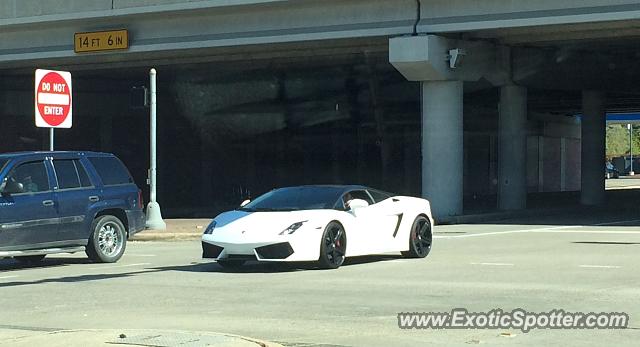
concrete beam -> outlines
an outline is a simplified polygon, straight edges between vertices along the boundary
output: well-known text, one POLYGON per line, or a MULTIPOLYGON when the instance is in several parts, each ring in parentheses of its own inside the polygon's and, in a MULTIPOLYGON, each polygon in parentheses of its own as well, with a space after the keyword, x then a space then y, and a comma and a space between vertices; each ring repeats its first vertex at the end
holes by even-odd
POLYGON ((412 36, 394 37, 389 40, 389 62, 409 81, 440 81, 447 80, 476 81, 496 71, 496 49, 489 43, 477 41, 454 40, 434 35, 425 35, 421 36, 412 36), (457 50, 457 54, 452 50, 457 50))
POLYGON ((356 40, 394 36, 411 33, 416 19, 416 0, 385 1, 381 0, 361 1, 351 0, 269 1, 229 0, 225 1, 182 1, 165 5, 155 5, 150 1, 137 1, 138 6, 127 6, 124 1, 115 2, 113 9, 74 11, 1 19, 0 24, 2 35, 0 42, 0 69, 10 64, 30 64, 41 61, 49 65, 90 60, 92 64, 101 61, 113 62, 114 57, 147 60, 139 54, 151 53, 155 56, 164 52, 186 52, 210 48, 249 47, 253 45, 264 45, 311 42, 322 44, 335 40, 356 40), (73 48, 74 33, 124 28, 128 30, 132 39, 129 50, 92 54, 75 54, 73 48))

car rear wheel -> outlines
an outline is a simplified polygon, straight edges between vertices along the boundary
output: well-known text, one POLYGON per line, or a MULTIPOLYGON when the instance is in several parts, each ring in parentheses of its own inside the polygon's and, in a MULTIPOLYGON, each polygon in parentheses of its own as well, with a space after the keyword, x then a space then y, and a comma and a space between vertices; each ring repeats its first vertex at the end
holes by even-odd
POLYGON ((36 264, 40 262, 44 259, 46 255, 32 255, 30 256, 20 256, 14 257, 15 260, 22 264, 36 264))
POLYGON ((411 258, 423 258, 427 256, 431 250, 432 238, 431 225, 429 219, 424 216, 418 216, 413 223, 409 236, 409 251, 402 252, 403 256, 411 258))
POLYGON ((92 232, 86 250, 87 256, 93 261, 105 263, 113 263, 118 261, 124 253, 126 246, 126 233, 124 225, 117 217, 109 215, 103 215, 95 219, 92 224, 92 232))
POLYGON ((336 269, 344 263, 347 243, 345 230, 340 223, 334 221, 329 223, 325 229, 321 240, 320 251, 320 256, 318 261, 321 268, 330 269, 336 269))

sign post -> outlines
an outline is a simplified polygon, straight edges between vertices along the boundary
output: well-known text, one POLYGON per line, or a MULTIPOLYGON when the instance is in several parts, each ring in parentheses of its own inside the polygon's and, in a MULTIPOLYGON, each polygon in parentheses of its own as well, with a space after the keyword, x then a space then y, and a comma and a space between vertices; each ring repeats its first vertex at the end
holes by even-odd
POLYGON ((49 148, 50 152, 54 150, 54 128, 72 128, 72 91, 71 76, 70 72, 37 69, 35 73, 35 125, 38 127, 50 128, 49 148))

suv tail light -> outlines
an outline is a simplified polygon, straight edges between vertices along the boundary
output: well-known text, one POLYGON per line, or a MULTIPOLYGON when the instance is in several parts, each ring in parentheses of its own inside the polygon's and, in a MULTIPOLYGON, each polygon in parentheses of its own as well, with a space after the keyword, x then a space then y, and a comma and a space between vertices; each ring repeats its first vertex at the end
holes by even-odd
POLYGON ((144 204, 142 192, 139 188, 138 193, 138 207, 142 209, 143 207, 144 209, 144 204))

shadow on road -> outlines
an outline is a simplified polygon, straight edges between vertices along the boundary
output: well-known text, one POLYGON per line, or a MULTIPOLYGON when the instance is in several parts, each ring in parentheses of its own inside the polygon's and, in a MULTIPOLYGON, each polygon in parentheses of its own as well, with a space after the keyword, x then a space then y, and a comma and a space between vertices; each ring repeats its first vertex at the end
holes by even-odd
MULTIPOLYGON (((232 268, 225 268, 212 261, 204 263, 196 263, 189 265, 154 268, 165 271, 205 272, 220 273, 236 273, 240 274, 245 273, 249 274, 258 273, 277 273, 316 270, 325 270, 318 267, 316 263, 312 262, 279 263, 262 263, 254 261, 250 261, 240 267, 232 268)), ((347 267, 384 261, 395 260, 403 257, 399 255, 371 255, 369 256, 352 257, 346 259, 342 267, 347 267)))
POLYGON ((17 261, 13 259, 0 259, 0 273, 27 269, 34 268, 51 268, 67 266, 75 264, 95 264, 87 258, 62 258, 48 257, 41 261, 30 263, 24 263, 17 261))
POLYGON ((466 198, 465 203, 465 216, 455 223, 470 224, 525 225, 548 225, 569 226, 573 225, 590 226, 603 226, 636 227, 640 226, 640 210, 637 203, 640 199, 640 188, 614 191, 609 190, 605 192, 605 200, 603 204, 596 206, 586 206, 580 204, 580 192, 530 193, 527 199, 527 209, 523 210, 501 211, 497 210, 495 196, 466 198))
MULTIPOLYGON (((214 262, 195 262, 190 264, 173 266, 143 268, 139 270, 117 273, 82 274, 72 276, 49 278, 34 280, 21 280, 17 279, 9 282, 0 283, 0 288, 55 283, 74 283, 105 280, 117 278, 126 278, 143 274, 172 271, 207 273, 232 273, 236 274, 279 273, 314 270, 322 270, 314 263, 268 263, 250 262, 238 268, 230 269, 224 268, 214 262)), ((36 268, 50 268, 66 266, 96 265, 87 259, 79 258, 48 258, 36 264, 24 265, 13 260, 0 260, 0 275, 6 273, 10 275, 12 271, 36 268)), ((347 267, 399 259, 401 255, 373 255, 348 258, 342 266, 347 267)), ((330 271, 340 271, 338 270, 326 270, 330 271)), ((79 267, 80 272, 83 267, 79 267)))

